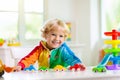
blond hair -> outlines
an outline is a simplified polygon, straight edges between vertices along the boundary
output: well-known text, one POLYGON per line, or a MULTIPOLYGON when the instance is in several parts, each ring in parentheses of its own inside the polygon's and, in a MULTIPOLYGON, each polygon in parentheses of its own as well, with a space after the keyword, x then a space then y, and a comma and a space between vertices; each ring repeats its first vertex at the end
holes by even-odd
POLYGON ((67 37, 70 32, 70 31, 68 27, 65 22, 59 19, 50 19, 52 20, 48 20, 43 26, 43 27, 41 31, 42 31, 42 37, 45 38, 45 36, 55 27, 53 25, 57 24, 58 25, 63 28, 64 28, 65 38, 67 37))

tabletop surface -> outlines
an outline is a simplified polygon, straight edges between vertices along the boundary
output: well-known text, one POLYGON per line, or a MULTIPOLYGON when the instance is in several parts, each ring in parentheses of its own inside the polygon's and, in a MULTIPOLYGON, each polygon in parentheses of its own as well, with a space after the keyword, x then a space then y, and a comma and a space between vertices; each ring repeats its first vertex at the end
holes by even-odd
POLYGON ((88 68, 84 71, 75 71, 77 72, 71 71, 60 71, 60 72, 58 71, 54 72, 56 71, 49 72, 51 71, 46 71, 48 72, 44 71, 40 72, 41 71, 35 71, 31 72, 27 71, 14 72, 10 73, 5 73, 1 79, 0 80, 97 80, 95 79, 100 80, 107 80, 105 79, 110 80, 119 80, 120 78, 120 70, 110 70, 106 72, 101 73, 97 72, 98 73, 92 72, 92 69, 90 68, 88 68))

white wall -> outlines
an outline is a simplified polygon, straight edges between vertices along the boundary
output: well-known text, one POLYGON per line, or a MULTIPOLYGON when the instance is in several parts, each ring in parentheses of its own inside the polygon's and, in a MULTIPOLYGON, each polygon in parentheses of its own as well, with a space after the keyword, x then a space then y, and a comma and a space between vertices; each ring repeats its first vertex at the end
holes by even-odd
POLYGON ((83 62, 87 65, 96 65, 98 63, 98 59, 99 49, 100 51, 102 41, 100 37, 100 21, 99 6, 99 2, 100 4, 99 0, 47 0, 48 2, 47 7, 48 5, 47 12, 47 17, 46 17, 47 19, 52 18, 60 18, 66 21, 70 21, 72 24, 72 42, 77 43, 85 44, 84 51, 82 54, 83 60, 83 62))

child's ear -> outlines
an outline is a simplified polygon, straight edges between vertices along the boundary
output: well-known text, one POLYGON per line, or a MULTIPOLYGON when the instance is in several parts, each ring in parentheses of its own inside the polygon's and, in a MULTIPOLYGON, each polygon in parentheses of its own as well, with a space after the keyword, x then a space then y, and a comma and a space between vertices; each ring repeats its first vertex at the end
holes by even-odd
POLYGON ((48 35, 46 35, 48 34, 44 35, 44 38, 47 39, 48 35))
POLYGON ((44 37, 44 38, 46 41, 49 37, 50 36, 46 34, 44 37))

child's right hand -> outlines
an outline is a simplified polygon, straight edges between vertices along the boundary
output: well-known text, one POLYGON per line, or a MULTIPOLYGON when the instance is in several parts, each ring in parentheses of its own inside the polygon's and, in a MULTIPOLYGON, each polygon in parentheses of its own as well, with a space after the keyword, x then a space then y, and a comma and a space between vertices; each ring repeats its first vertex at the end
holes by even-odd
POLYGON ((20 66, 15 66, 13 71, 16 72, 23 70, 22 69, 22 67, 20 66))

